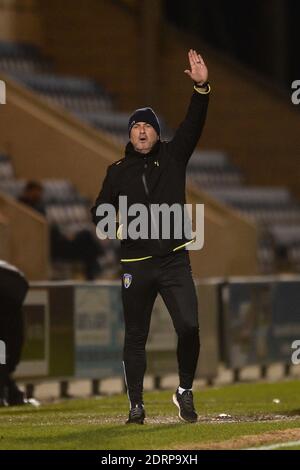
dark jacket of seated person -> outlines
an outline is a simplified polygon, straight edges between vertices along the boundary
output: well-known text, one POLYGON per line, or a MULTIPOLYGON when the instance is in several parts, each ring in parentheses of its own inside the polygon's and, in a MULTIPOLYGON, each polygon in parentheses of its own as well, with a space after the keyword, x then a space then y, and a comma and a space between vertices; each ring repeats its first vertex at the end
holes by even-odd
MULTIPOLYGON (((87 279, 91 280, 101 273, 101 269, 97 259, 104 254, 100 243, 88 229, 81 229, 72 236, 68 236, 61 231, 60 227, 56 224, 50 224, 50 231, 51 257, 54 260, 81 261, 84 265, 85 269, 85 275, 87 279)), ((23 192, 18 200, 35 210, 46 217, 46 209, 43 200, 43 185, 36 181, 28 181, 24 188, 23 192)))

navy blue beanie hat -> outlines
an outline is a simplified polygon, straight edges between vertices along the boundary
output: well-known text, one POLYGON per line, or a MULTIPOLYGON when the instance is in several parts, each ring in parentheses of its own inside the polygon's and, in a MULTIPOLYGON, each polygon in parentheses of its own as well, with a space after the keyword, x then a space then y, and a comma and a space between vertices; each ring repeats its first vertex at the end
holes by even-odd
POLYGON ((130 138, 130 133, 133 126, 135 124, 139 122, 145 122, 149 124, 154 128, 160 138, 160 126, 158 118, 153 110, 149 107, 144 107, 146 108, 142 108, 138 109, 130 116, 128 126, 128 130, 129 136, 130 138))

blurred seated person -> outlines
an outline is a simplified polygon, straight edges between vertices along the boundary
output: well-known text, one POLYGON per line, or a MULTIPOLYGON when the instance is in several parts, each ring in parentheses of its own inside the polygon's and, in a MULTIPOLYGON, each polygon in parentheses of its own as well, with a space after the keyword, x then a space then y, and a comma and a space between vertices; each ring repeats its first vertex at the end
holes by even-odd
MULTIPOLYGON (((50 230, 51 256, 53 260, 80 261, 84 264, 85 270, 85 275, 88 280, 92 280, 101 273, 101 269, 98 258, 104 255, 104 251, 99 241, 93 233, 87 229, 82 229, 72 235, 64 233, 57 224, 51 223, 50 230)), ((19 198, 19 201, 29 206, 46 217, 46 209, 43 200, 43 185, 36 181, 28 181, 24 188, 23 192, 19 198)))

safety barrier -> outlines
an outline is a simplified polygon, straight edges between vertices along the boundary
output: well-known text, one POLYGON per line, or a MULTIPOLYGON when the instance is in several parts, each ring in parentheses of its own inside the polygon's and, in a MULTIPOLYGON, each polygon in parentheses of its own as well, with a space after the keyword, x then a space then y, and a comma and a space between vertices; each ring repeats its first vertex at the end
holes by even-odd
MULTIPOLYGON (((15 375, 23 380, 36 380, 70 378, 100 379, 115 376, 122 376, 122 354, 124 331, 121 297, 121 287, 118 281, 104 282, 76 283, 72 282, 32 282, 24 304, 25 330, 25 344, 21 361, 15 375)), ((159 296, 155 302, 147 345, 148 373, 160 377, 166 374, 177 373, 176 355, 176 335, 171 319, 161 298, 159 296)), ((200 315, 200 328, 206 340, 203 345, 201 359, 197 371, 197 376, 211 379, 217 375, 218 358, 217 321, 218 316, 217 293, 217 286, 210 283, 196 283, 199 294, 199 310, 203 309, 203 315, 200 315), (201 307, 201 298, 206 299, 201 307)))
POLYGON ((221 355, 227 367, 233 370, 235 380, 239 380, 240 370, 245 367, 252 365, 259 365, 261 369, 261 376, 266 376, 268 366, 274 363, 282 363, 285 367, 285 372, 287 376, 292 363, 291 359, 293 354, 292 343, 300 338, 300 276, 285 275, 285 276, 268 277, 264 276, 250 278, 230 278, 227 283, 222 286, 221 335, 221 355))
MULTIPOLYGON (((69 380, 79 378, 96 381, 111 377, 123 377, 122 358, 124 331, 121 297, 121 287, 118 281, 84 283, 62 282, 32 283, 24 305, 26 339, 22 359, 16 374, 17 378, 31 383, 49 380, 69 380)), ((195 282, 198 297, 201 344, 201 352, 196 374, 196 378, 204 378, 211 384, 218 373, 218 367, 221 362, 234 371, 234 379, 238 381, 241 368, 251 365, 259 365, 264 376, 269 365, 276 362, 284 363, 287 373, 292 363, 292 342, 300 338, 300 276, 266 277, 210 279, 195 282)), ((154 306, 147 346, 147 373, 155 378, 155 385, 159 386, 161 377, 177 373, 176 349, 177 339, 173 324, 162 299, 158 296, 154 306)))

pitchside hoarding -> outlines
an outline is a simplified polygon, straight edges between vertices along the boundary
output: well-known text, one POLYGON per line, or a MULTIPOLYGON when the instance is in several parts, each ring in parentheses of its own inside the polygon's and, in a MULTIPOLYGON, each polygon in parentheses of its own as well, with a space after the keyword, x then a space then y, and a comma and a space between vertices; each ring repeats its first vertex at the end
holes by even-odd
POLYGON ((119 282, 113 283, 90 283, 56 282, 44 283, 34 282, 31 286, 24 305, 25 332, 25 341, 21 362, 16 373, 17 377, 37 379, 41 377, 56 378, 72 377, 99 378, 122 374, 122 363, 121 359, 123 323, 120 297, 121 291, 119 282))
POLYGON ((16 377, 23 378, 32 379, 73 376, 74 372, 74 317, 73 306, 74 302, 73 287, 71 283, 44 282, 32 282, 23 307, 25 330, 25 338, 22 355, 22 359, 16 371, 16 377), (41 362, 43 357, 43 368, 41 362))
MULTIPOLYGON (((26 330, 22 361, 18 369, 17 377, 30 379, 49 378, 102 378, 123 375, 122 366, 122 355, 124 336, 124 325, 121 298, 121 286, 119 281, 113 282, 98 282, 82 283, 66 282, 32 283, 25 304, 24 310, 26 330)), ((146 373, 161 376, 177 372, 176 350, 177 338, 170 316, 159 295, 155 303, 147 345, 148 368, 146 373)), ((199 301, 199 318, 202 341, 202 351, 196 376, 212 378, 216 375, 218 360, 218 348, 217 325, 219 302, 219 284, 212 281, 196 285, 199 301)))
POLYGON ((88 284, 74 287, 74 309, 75 331, 75 376, 80 377, 100 378, 121 375, 122 371, 122 337, 120 333, 123 329, 122 325, 121 292, 119 283, 112 285, 100 285, 88 284))
MULTIPOLYGON (((122 376, 122 356, 124 329, 120 282, 115 282, 83 283, 62 282, 42 283, 33 283, 25 300, 24 310, 25 322, 25 342, 22 359, 17 370, 17 378, 58 378, 62 377, 101 378, 115 376, 122 376)), ((251 365, 266 365, 276 362, 291 363, 291 344, 300 337, 300 277, 278 278, 251 278, 212 279, 196 283, 198 299, 201 346, 201 353, 196 373, 196 377, 215 378, 220 358, 224 359, 227 366, 236 369, 251 365)), ((177 373, 176 349, 177 339, 172 321, 162 300, 159 295, 154 305, 147 347, 147 373, 159 376, 177 373)))
POLYGON ((272 301, 272 339, 269 345, 271 359, 275 361, 283 361, 286 363, 290 363, 291 359, 291 344, 296 340, 300 340, 300 278, 292 280, 292 279, 281 282, 277 282, 273 285, 271 297, 272 301))
POLYGON ((260 278, 231 278, 227 284, 223 286, 222 292, 223 310, 222 314, 224 354, 227 367, 238 369, 250 365, 266 365, 277 362, 290 363, 292 354, 291 345, 294 340, 300 338, 300 277, 280 278, 272 278, 262 277, 260 278))
POLYGON ((31 375, 38 377, 48 376, 49 372, 49 298, 47 289, 30 290, 27 295, 23 305, 24 319, 24 329, 25 343, 23 348, 22 359, 17 368, 16 372, 16 376, 21 377, 27 377, 31 375))

